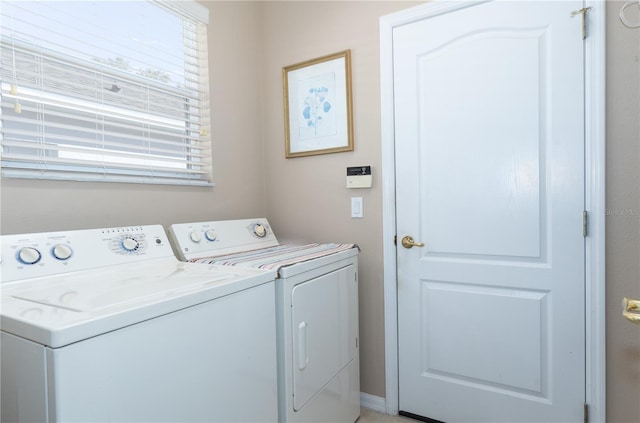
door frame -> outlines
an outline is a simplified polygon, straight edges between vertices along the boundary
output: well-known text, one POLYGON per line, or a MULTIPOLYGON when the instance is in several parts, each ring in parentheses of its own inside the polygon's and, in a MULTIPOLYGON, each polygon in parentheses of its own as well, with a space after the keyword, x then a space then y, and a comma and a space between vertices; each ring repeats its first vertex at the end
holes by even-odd
MULTIPOLYGON (((592 8, 587 15, 588 35, 585 46, 585 209, 588 213, 589 223, 585 246, 585 313, 586 349, 585 400, 589 407, 589 419, 593 422, 606 422, 605 266, 605 21, 605 2, 594 0, 584 0, 584 6, 592 8)), ((397 284, 396 247, 394 243, 396 222, 395 203, 395 152, 393 102, 393 56, 392 33, 394 28, 430 17, 440 13, 470 6, 487 1, 454 1, 436 0, 425 4, 391 14, 380 18, 381 141, 382 151, 383 229, 383 276, 385 327, 385 410, 387 414, 399 414, 397 284)))

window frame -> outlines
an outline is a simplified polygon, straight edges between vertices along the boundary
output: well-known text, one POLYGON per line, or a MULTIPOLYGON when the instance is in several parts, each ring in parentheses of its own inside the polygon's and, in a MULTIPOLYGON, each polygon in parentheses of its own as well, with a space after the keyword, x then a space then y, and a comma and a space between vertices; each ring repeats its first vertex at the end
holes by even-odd
MULTIPOLYGON (((122 105, 116 106, 107 103, 74 97, 71 92, 60 94, 53 89, 22 86, 19 94, 13 92, 13 81, 2 80, 2 96, 36 104, 46 104, 64 112, 56 114, 50 110, 43 124, 59 127, 65 126, 61 116, 88 114, 87 109, 96 111, 96 120, 103 116, 101 133, 111 123, 104 120, 104 116, 131 122, 140 119, 146 123, 138 127, 131 126, 131 131, 138 131, 147 127, 149 133, 159 133, 157 127, 164 126, 176 132, 165 135, 183 141, 166 143, 170 147, 184 149, 180 151, 168 152, 166 156, 145 152, 134 145, 113 150, 105 147, 88 147, 79 142, 68 144, 54 138, 50 151, 41 141, 43 156, 49 151, 66 154, 68 163, 48 163, 44 165, 35 157, 29 161, 10 159, 2 155, 2 176, 18 178, 116 182, 178 185, 213 186, 212 180, 210 134, 210 112, 208 107, 196 106, 202 113, 196 117, 199 124, 196 130, 189 129, 193 121, 187 116, 194 116, 188 105, 194 97, 200 103, 208 102, 208 69, 196 75, 200 77, 195 95, 191 87, 173 87, 102 63, 72 58, 63 53, 45 49, 3 34, 1 42, 5 50, 17 48, 51 63, 60 62, 61 68, 74 67, 80 72, 96 73, 104 80, 109 79, 120 81, 124 85, 139 86, 168 96, 166 101, 184 105, 184 119, 175 119, 155 113, 128 109, 122 105), (115 156, 128 150, 129 166, 119 166, 115 156), (184 156, 186 160, 177 160, 184 168, 168 165, 175 156, 184 156), (110 158, 111 169, 105 171, 106 165, 98 165, 106 158, 110 158), (194 142, 204 143, 204 147, 194 148, 194 142), (157 164, 164 163, 160 170, 154 169, 157 164), (72 150, 76 151, 77 163, 73 158, 72 150), (204 93, 200 98, 196 93, 204 93), (141 165, 145 160, 148 165, 141 165)), ((199 41, 204 51, 204 57, 196 57, 199 64, 202 60, 209 67, 206 55, 207 31, 199 34, 198 23, 207 25, 208 21, 208 9, 194 1, 179 2, 151 0, 147 2, 164 9, 183 20, 191 19, 195 25, 194 34, 204 38, 199 41)), ((11 140, 5 140, 5 126, 3 121, 1 138, 2 154, 11 140)), ((147 139, 155 144, 163 144, 161 137, 148 135, 147 139)), ((9 107, 3 98, 2 110, 9 107)), ((78 118, 82 124, 92 119, 78 118)), ((78 125, 78 131, 86 131, 83 126, 78 125)), ((27 141, 36 146, 38 141, 27 141)), ((183 33, 183 44, 187 42, 183 33)), ((30 121, 34 125, 40 121, 30 121)))

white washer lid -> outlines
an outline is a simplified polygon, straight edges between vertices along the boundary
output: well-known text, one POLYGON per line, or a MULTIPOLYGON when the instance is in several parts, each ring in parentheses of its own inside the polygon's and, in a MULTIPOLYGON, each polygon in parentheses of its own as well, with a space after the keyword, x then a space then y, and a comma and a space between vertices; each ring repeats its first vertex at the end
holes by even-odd
POLYGON ((197 304, 275 280, 275 273, 271 271, 200 265, 179 262, 172 257, 138 263, 134 263, 10 283, 3 286, 2 295, 1 322, 2 330, 55 348, 197 304))

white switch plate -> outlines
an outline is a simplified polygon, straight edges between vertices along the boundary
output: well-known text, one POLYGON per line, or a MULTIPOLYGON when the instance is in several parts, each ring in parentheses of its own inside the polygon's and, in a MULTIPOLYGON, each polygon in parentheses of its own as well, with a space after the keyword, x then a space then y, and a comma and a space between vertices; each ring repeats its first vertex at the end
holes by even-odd
POLYGON ((363 201, 362 197, 352 197, 351 200, 351 217, 354 218, 363 218, 363 201))

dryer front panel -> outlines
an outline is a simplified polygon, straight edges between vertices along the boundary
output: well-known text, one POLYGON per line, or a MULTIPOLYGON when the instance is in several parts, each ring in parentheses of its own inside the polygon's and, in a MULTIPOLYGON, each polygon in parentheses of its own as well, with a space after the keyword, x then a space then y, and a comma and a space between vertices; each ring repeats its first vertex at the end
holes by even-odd
POLYGON ((356 267, 352 264, 340 269, 297 285, 292 289, 292 338, 294 411, 299 411, 316 394, 322 390, 341 370, 353 360, 357 352, 357 286, 356 267))

